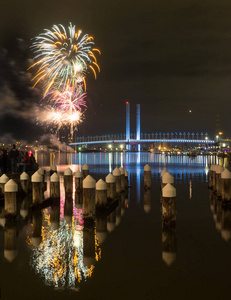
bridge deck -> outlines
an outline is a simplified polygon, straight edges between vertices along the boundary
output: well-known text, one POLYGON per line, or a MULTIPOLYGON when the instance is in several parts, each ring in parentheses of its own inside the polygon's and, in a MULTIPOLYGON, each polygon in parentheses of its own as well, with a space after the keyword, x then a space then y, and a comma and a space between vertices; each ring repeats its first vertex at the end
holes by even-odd
POLYGON ((208 140, 190 139, 142 139, 138 140, 134 139, 126 140, 119 140, 113 139, 115 140, 105 140, 95 141, 97 140, 91 141, 86 141, 86 140, 78 142, 72 143, 69 144, 72 145, 80 145, 84 144, 88 145, 93 144, 105 144, 116 143, 133 144, 153 143, 157 142, 176 143, 192 143, 207 144, 211 144, 216 143, 212 140, 208 140))

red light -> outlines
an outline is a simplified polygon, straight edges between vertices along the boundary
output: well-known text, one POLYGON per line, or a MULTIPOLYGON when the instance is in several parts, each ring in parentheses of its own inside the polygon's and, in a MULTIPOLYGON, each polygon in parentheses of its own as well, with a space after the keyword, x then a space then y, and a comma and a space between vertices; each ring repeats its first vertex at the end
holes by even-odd
POLYGON ((129 104, 128 100, 127 102, 126 100, 126 104, 129 104))
POLYGON ((29 158, 31 156, 32 152, 33 151, 29 151, 28 155, 29 153, 29 158))

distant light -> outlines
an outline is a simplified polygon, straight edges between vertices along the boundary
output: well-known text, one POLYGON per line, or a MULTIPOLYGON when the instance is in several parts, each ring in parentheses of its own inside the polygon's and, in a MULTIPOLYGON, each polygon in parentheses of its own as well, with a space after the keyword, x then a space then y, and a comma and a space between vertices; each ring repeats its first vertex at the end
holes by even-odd
POLYGON ((129 104, 128 100, 127 102, 126 100, 126 104, 129 104))
POLYGON ((123 145, 120 145, 121 151, 123 149, 123 145))
POLYGON ((191 111, 193 110, 189 110, 189 113, 193 112, 191 111))
POLYGON ((222 132, 217 133, 220 135, 221 135, 224 133, 222 132))
POLYGON ((112 147, 112 145, 110 143, 108 147, 111 149, 112 147))
POLYGON ((222 147, 226 147, 226 144, 224 143, 223 142, 222 147))

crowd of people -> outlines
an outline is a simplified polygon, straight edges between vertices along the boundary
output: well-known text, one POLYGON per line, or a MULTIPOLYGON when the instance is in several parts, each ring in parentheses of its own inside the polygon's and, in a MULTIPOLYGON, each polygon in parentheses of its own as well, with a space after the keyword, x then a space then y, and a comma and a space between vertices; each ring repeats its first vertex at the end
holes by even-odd
POLYGON ((37 164, 33 154, 31 151, 27 152, 23 151, 19 151, 14 144, 12 148, 10 149, 0 149, 0 175, 8 173, 20 173, 26 171, 33 171, 37 170, 37 164))

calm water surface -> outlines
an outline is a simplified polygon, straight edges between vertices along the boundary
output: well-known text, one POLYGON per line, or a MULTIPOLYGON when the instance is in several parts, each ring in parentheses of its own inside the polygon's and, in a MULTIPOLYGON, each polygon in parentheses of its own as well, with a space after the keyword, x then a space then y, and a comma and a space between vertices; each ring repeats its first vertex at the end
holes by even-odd
POLYGON ((73 206, 66 203, 62 188, 60 211, 55 207, 50 207, 43 210, 41 215, 30 216, 18 217, 17 224, 6 227, 0 226, 0 269, 1 279, 0 283, 2 299, 198 299, 227 299, 230 294, 231 280, 231 246, 229 228, 224 231, 221 220, 222 212, 217 209, 216 201, 208 188, 208 171, 211 163, 224 163, 215 158, 199 157, 193 158, 178 156, 168 157, 146 153, 114 154, 98 153, 87 154, 37 154, 38 164, 48 170, 52 164, 57 164, 61 179, 61 188, 63 184, 63 172, 69 165, 75 172, 86 162, 89 166, 91 175, 97 180, 106 176, 113 168, 122 166, 129 171, 129 195, 123 194, 121 204, 109 217, 97 220, 96 228, 83 228, 82 209, 73 202, 73 206), (165 168, 175 176, 175 185, 177 192, 177 221, 176 230, 162 232, 160 196, 160 172, 165 168), (143 167, 147 163, 152 167, 152 190, 144 192, 143 181, 143 167), (107 232, 100 232, 99 227, 107 222, 107 232), (10 254, 6 251, 6 245, 14 249, 10 254))

